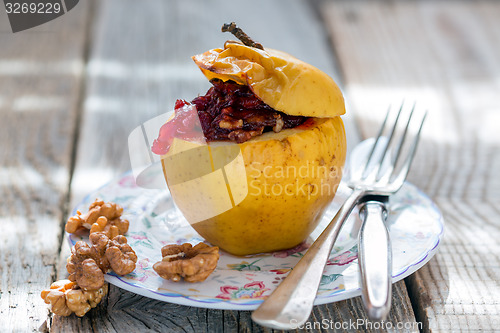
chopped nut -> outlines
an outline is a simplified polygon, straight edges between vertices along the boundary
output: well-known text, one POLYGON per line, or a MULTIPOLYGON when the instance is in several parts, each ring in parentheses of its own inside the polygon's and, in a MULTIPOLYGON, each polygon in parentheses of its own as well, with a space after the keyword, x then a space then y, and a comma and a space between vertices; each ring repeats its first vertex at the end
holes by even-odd
POLYGON ((96 290, 102 287, 104 283, 104 273, 107 269, 104 262, 102 261, 96 248, 82 241, 78 241, 72 249, 72 254, 68 259, 66 268, 69 274, 69 280, 77 283, 79 287, 85 290, 96 290))
POLYGON ((280 132, 283 128, 284 124, 284 122, 281 116, 279 114, 278 117, 276 119, 276 123, 274 127, 273 126, 273 131, 276 133, 280 132))
POLYGON ((222 119, 218 124, 220 128, 233 130, 236 129, 241 129, 243 126, 243 119, 236 119, 228 115, 222 115, 222 119))
POLYGON ((54 314, 62 316, 68 316, 74 312, 77 316, 81 317, 92 308, 96 307, 107 293, 109 285, 105 284, 97 290, 91 291, 86 291, 79 289, 77 284, 68 280, 60 280, 55 282, 51 285, 49 290, 43 290, 40 295, 46 304, 50 304, 50 309, 54 314))
POLYGON ((137 255, 127 242, 126 236, 119 235, 110 240, 104 233, 94 233, 89 236, 93 245, 101 257, 101 261, 103 262, 115 272, 119 275, 125 275, 130 273, 135 269, 137 260, 137 255))
POLYGON ((228 134, 228 138, 233 141, 237 141, 235 142, 240 143, 250 140, 253 137, 261 135, 263 133, 264 127, 262 127, 257 130, 247 131, 246 131, 239 129, 233 131, 228 134))
POLYGON ((216 267, 219 258, 218 247, 211 247, 204 243, 200 243, 193 247, 188 242, 181 245, 167 245, 162 248, 162 261, 155 263, 153 267, 156 272, 164 279, 171 280, 175 282, 180 281, 181 277, 188 282, 200 282, 205 280, 213 271, 216 267))
POLYGON ((273 127, 275 124, 277 119, 281 117, 280 115, 276 113, 266 114, 259 113, 255 114, 250 113, 250 114, 244 117, 245 123, 252 126, 254 128, 267 127, 265 126, 273 127))
POLYGON ((104 201, 96 199, 89 207, 89 211, 85 214, 83 214, 77 210, 77 214, 69 218, 65 227, 66 232, 73 233, 83 229, 91 229, 92 225, 97 221, 99 217, 104 217, 108 220, 112 221, 116 219, 120 221, 111 224, 117 226, 120 232, 125 233, 128 229, 128 221, 119 219, 124 209, 119 205, 115 203, 104 203, 104 201))

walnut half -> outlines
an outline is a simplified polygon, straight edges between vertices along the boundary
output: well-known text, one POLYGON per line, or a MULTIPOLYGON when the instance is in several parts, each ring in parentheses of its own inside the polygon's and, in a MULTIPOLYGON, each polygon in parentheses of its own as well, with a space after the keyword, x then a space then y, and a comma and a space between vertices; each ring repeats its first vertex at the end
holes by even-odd
POLYGON ((117 275, 125 275, 130 273, 136 268, 137 256, 135 252, 127 242, 126 236, 119 235, 110 240, 104 233, 90 233, 90 239, 94 247, 101 257, 101 262, 105 263, 106 267, 110 267, 117 275))
POLYGON ((177 282, 183 278, 188 282, 200 282, 205 280, 215 269, 219 258, 219 251, 218 247, 211 247, 204 243, 200 243, 194 246, 188 243, 180 245, 167 245, 162 248, 162 255, 163 259, 153 265, 154 270, 163 278, 177 282))
POLYGON ((129 223, 127 220, 120 219, 124 209, 118 204, 111 202, 106 203, 102 200, 96 199, 89 207, 88 213, 83 214, 79 211, 73 216, 68 219, 65 228, 66 232, 71 233, 75 233, 80 230, 91 229, 100 217, 100 223, 94 228, 101 229, 97 231, 104 231, 108 233, 110 232, 110 228, 115 227, 113 231, 118 234, 124 234, 128 231, 129 223), (105 220, 101 219, 105 217, 105 220))
POLYGON ((101 301, 108 291, 108 285, 104 284, 101 288, 91 291, 85 291, 79 288, 76 283, 68 280, 60 280, 53 283, 48 290, 44 290, 41 292, 41 296, 45 303, 50 305, 50 309, 54 314, 62 316, 68 316, 74 313, 80 317, 84 316, 90 309, 96 307, 101 301))
POLYGON ((137 256, 136 254, 129 244, 127 244, 127 240, 125 236, 118 235, 109 241, 105 254, 106 259, 109 261, 111 268, 116 274, 121 275, 125 275, 131 273, 135 269, 137 260, 137 256))
POLYGON ((60 280, 51 284, 50 289, 41 291, 41 297, 45 302, 45 303, 50 305, 50 309, 54 314, 62 316, 69 316, 72 312, 68 307, 66 303, 66 291, 71 290, 77 283, 67 280, 60 280))
POLYGON ((107 270, 98 252, 95 247, 89 245, 82 241, 80 241, 75 244, 71 251, 72 255, 68 258, 66 267, 69 274, 69 280, 77 283, 79 287, 85 290, 96 290, 102 287, 104 283, 104 274, 103 272, 107 270))

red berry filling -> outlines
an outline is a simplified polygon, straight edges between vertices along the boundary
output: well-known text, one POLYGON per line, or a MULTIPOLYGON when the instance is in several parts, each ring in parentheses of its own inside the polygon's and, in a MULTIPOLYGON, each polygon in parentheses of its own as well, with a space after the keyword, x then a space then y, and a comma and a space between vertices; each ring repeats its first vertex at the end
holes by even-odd
POLYGON ((254 137, 270 131, 279 132, 284 129, 293 128, 299 126, 309 118, 301 116, 291 116, 275 110, 259 99, 248 86, 229 81, 224 82, 217 79, 210 81, 213 85, 204 96, 195 97, 190 104, 183 100, 177 100, 175 107, 175 117, 162 126, 158 139, 154 141, 152 151, 160 155, 165 154, 169 149, 174 137, 189 140, 200 139, 202 130, 205 141, 215 141, 232 141, 239 143, 247 141, 254 137), (191 105, 197 108, 188 107, 191 105))

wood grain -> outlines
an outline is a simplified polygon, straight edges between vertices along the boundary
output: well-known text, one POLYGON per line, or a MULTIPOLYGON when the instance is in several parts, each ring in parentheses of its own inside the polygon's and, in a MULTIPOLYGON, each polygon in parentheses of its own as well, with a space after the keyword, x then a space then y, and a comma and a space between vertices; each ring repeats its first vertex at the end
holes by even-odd
POLYGON ((498 169, 500 142, 500 133, 497 128, 500 111, 500 64, 500 23, 500 3, 487 1, 471 2, 359 2, 337 1, 323 4, 323 13, 334 43, 344 75, 345 89, 363 136, 372 136, 381 121, 388 103, 398 103, 403 98, 418 101, 418 108, 428 108, 429 114, 422 140, 409 180, 427 192, 438 204, 444 215, 446 226, 445 238, 435 259, 407 280, 417 318, 424 323, 424 331, 496 331, 500 322, 499 259, 500 213, 498 206, 500 202, 498 169))
POLYGON ((60 241, 62 237, 61 224, 66 210, 73 144, 84 61, 85 26, 88 6, 84 2, 71 12, 42 26, 14 34, 10 30, 4 9, 0 10, 0 190, 0 222, 2 229, 0 236, 0 330, 7 332, 32 331, 48 326, 45 322, 48 317, 47 306, 40 297, 41 290, 50 286, 55 276, 55 264, 58 258, 60 241))
MULTIPOLYGON (((151 1, 145 2, 108 0, 100 1, 95 11, 91 50, 86 75, 86 93, 75 170, 71 187, 71 207, 80 200, 82 196, 130 168, 126 144, 128 134, 141 123, 172 108, 176 98, 191 99, 200 93, 204 93, 209 85, 192 62, 189 56, 221 45, 230 36, 219 33, 222 23, 234 20, 259 42, 288 52, 320 68, 334 77, 338 77, 324 31, 311 8, 302 1, 256 1, 252 2, 234 1, 229 5, 223 1, 207 2, 201 0, 185 2, 171 1, 151 1)), ((248 311, 227 311, 200 309, 161 302, 136 295, 112 286, 107 301, 81 319, 73 316, 68 318, 54 317, 50 330, 56 332, 66 332, 96 330, 101 332, 132 331, 173 331, 196 332, 229 331, 270 331, 253 324, 248 311)), ((364 317, 360 298, 314 308, 313 321, 330 320, 348 322, 364 317)), ((403 283, 395 285, 393 300, 395 305, 389 319, 394 326, 399 322, 411 324, 415 322, 410 302, 403 283)), ((59 276, 65 276, 64 262, 67 256, 67 246, 63 244, 59 276)), ((355 130, 346 117, 351 146, 355 141, 355 130)))
MULTIPOLYGON (((90 312, 84 318, 68 317, 54 317, 51 332, 85 332, 91 330, 103 332, 135 331, 188 332, 277 332, 258 325, 251 320, 251 311, 212 310, 194 307, 189 307, 157 301, 134 294, 112 286, 107 302, 90 312)), ((403 281, 394 284, 393 299, 394 304, 385 325, 390 328, 386 330, 377 329, 374 322, 369 322, 362 307, 360 297, 327 305, 316 306, 308 323, 296 331, 316 332, 320 331, 337 332, 379 332, 394 331, 399 322, 402 327, 397 332, 419 332, 419 325, 409 317, 413 315, 411 305, 406 295, 406 287, 403 281)))

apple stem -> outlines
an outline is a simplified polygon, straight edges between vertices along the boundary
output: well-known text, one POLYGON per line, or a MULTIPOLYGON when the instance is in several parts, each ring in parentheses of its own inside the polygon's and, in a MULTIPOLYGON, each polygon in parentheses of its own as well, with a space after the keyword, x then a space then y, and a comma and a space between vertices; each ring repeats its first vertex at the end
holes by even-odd
POLYGON ((235 22, 228 23, 226 23, 222 26, 221 31, 224 32, 229 32, 231 33, 241 41, 244 45, 264 50, 264 47, 259 43, 252 40, 242 29, 237 26, 235 22))

